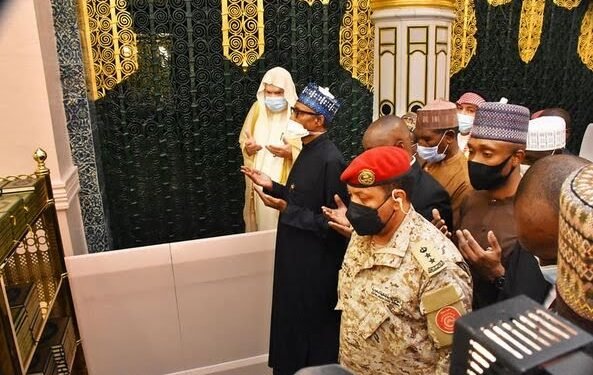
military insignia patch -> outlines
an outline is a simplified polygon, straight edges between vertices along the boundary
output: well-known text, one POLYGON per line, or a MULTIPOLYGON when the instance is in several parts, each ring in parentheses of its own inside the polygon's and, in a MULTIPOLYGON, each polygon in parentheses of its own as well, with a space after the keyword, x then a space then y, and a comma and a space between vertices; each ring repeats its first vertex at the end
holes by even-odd
POLYGON ((452 334, 454 331, 454 327, 455 321, 462 315, 455 307, 451 306, 446 306, 437 311, 435 318, 435 323, 436 327, 442 331, 447 334, 452 334))
POLYGON ((434 248, 434 244, 428 241, 419 241, 421 242, 412 243, 411 245, 412 253, 417 261, 425 272, 431 277, 437 274, 447 267, 438 251, 434 248))
POLYGON ((372 185, 375 181, 375 175, 373 171, 368 169, 364 169, 359 172, 358 177, 358 182, 362 185, 368 186, 372 185))
POLYGON ((428 330, 437 347, 445 347, 452 344, 455 321, 466 312, 465 308, 462 302, 462 293, 457 286, 449 285, 427 292, 421 297, 420 310, 423 314, 426 314, 428 330))

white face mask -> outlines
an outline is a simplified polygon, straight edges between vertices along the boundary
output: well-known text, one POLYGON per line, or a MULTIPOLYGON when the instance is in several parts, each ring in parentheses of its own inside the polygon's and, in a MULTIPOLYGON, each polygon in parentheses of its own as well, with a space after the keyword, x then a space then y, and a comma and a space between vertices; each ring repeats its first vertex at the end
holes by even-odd
POLYGON ((436 146, 429 147, 425 146, 417 145, 417 151, 418 155, 428 163, 431 164, 437 163, 445 159, 446 155, 446 151, 448 147, 448 144, 442 154, 438 152, 438 148, 445 136, 446 131, 441 138, 436 146))
POLYGON ((303 125, 298 122, 291 119, 288 119, 285 137, 291 139, 297 138, 301 138, 305 137, 309 135, 319 135, 325 133, 325 131, 318 132, 310 131, 304 128, 303 125))
POLYGON ((525 164, 521 164, 520 167, 520 175, 523 176, 527 171, 530 167, 530 165, 525 164))
POLYGON ((267 108, 272 112, 279 112, 284 111, 287 107, 287 102, 285 98, 283 97, 266 97, 264 101, 267 108))
POLYGON ((308 130, 303 127, 303 125, 298 122, 291 119, 288 119, 286 131, 285 136, 288 138, 301 138, 306 136, 310 134, 308 130))
POLYGON ((540 266, 540 269, 545 280, 549 282, 550 284, 555 285, 557 276, 557 265, 549 265, 547 266, 540 266))
POLYGON ((457 116, 458 117, 459 131, 462 134, 468 134, 471 130, 473 126, 474 118, 473 116, 458 113, 457 116))

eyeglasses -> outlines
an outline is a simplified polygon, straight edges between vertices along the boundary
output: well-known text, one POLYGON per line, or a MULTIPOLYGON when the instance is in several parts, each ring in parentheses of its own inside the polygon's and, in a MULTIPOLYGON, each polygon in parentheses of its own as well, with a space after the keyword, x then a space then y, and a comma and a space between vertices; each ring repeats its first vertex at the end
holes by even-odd
POLYGON ((291 107, 291 114, 293 114, 297 117, 301 115, 301 114, 306 115, 317 116, 321 115, 319 113, 306 111, 300 110, 294 107, 291 107))

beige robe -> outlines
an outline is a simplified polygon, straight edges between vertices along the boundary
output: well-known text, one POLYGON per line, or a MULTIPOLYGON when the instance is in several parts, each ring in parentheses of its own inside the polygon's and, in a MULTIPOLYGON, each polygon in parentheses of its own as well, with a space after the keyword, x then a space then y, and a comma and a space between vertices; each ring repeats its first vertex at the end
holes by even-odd
POLYGON ((440 183, 447 192, 451 199, 451 206, 453 214, 453 230, 460 229, 460 208, 462 203, 465 198, 473 189, 469 177, 467 160, 460 150, 457 154, 450 158, 434 164, 426 164, 424 168, 435 180, 440 183))
MULTIPOLYGON (((287 122, 290 117, 290 107, 294 105, 297 99, 296 90, 289 72, 282 68, 277 67, 268 71, 264 76, 257 92, 257 100, 252 106, 244 122, 240 135, 239 142, 243 157, 243 164, 248 167, 257 169, 270 176, 272 180, 281 183, 285 182, 292 166, 302 147, 300 139, 286 139, 292 147, 292 159, 287 159, 276 157, 265 148, 266 145, 272 145, 279 146, 283 145, 284 134, 286 130, 287 122), (276 113, 269 111, 265 105, 265 98, 264 91, 266 83, 284 89, 284 96, 287 101, 287 107, 284 111, 276 113), (245 143, 247 139, 246 132, 250 132, 262 149, 250 157, 245 150, 245 143)), ((275 229, 277 225, 278 211, 265 206, 255 192, 253 183, 246 176, 245 203, 243 213, 246 232, 261 230, 275 229)))

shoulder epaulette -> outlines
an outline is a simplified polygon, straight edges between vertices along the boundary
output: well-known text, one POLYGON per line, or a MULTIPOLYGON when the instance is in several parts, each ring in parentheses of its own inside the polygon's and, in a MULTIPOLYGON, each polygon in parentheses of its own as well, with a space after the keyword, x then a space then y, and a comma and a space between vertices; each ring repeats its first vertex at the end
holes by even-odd
POLYGON ((447 267, 443 260, 442 255, 436 251, 434 243, 427 241, 418 241, 420 242, 411 243, 410 245, 413 256, 420 265, 426 274, 431 277, 437 274, 447 267))

